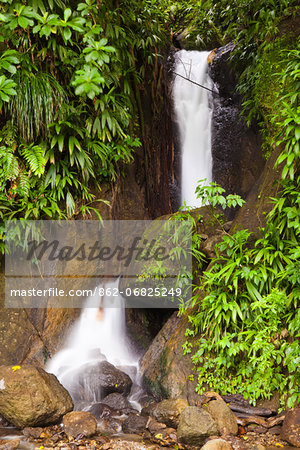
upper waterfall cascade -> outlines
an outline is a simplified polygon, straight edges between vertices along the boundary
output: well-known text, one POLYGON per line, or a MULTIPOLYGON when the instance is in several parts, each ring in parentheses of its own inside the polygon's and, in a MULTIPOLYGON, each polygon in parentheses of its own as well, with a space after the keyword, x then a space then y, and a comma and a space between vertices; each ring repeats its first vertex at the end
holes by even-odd
POLYGON ((176 65, 175 71, 179 76, 175 76, 173 87, 173 95, 176 120, 178 124, 181 146, 181 204, 193 207, 198 207, 202 206, 201 200, 196 197, 195 190, 199 180, 206 179, 206 185, 212 181, 211 129, 212 111, 212 96, 211 92, 199 86, 200 85, 213 89, 213 83, 208 74, 208 65, 207 58, 210 52, 204 52, 180 50, 176 53, 175 58, 176 65), (199 85, 190 82, 189 79, 199 85))

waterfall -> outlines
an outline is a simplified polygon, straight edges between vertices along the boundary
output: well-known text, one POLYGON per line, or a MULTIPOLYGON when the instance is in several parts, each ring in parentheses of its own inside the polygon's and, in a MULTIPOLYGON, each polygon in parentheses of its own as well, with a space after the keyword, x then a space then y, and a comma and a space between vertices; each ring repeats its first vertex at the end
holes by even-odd
POLYGON ((202 52, 181 50, 176 53, 175 58, 176 65, 175 68, 175 78, 173 86, 173 94, 176 119, 178 124, 181 146, 181 206, 186 202, 187 206, 198 207, 202 206, 201 200, 196 198, 195 190, 199 180, 207 178, 206 184, 212 181, 211 131, 212 106, 212 96, 211 92, 203 88, 184 79, 185 78, 212 89, 213 83, 208 74, 208 67, 207 58, 210 52, 202 52))
MULTIPOLYGON (((125 299, 120 296, 104 298, 103 303, 104 308, 99 309, 91 306, 95 304, 95 297, 88 298, 79 318, 68 338, 64 349, 60 351, 51 359, 47 365, 46 370, 51 373, 55 374, 64 387, 72 394, 74 383, 78 374, 85 377, 85 367, 93 365, 105 360, 118 367, 129 375, 133 382, 133 393, 129 399, 134 407, 139 407, 137 400, 140 391, 139 387, 140 383, 138 372, 139 355, 133 350, 126 334, 125 311, 125 299), (109 307, 104 307, 107 300, 109 307)), ((89 405, 89 403, 99 401, 96 396, 92 391, 93 387, 83 382, 83 388, 85 392, 83 394, 84 400, 80 406, 81 408, 89 405)), ((106 284, 104 288, 113 290, 118 287, 119 279, 106 284)))

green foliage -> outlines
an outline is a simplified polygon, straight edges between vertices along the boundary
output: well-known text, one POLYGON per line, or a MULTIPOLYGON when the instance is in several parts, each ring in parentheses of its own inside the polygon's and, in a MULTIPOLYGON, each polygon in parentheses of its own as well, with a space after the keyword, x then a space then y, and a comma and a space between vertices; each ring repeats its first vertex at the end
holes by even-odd
POLYGON ((102 86, 105 82, 105 79, 100 75, 99 71, 95 68, 87 66, 84 66, 83 69, 79 70, 75 73, 76 77, 72 84, 75 86, 75 94, 80 95, 85 95, 92 99, 103 91, 102 86))
POLYGON ((16 83, 12 80, 11 79, 7 79, 5 75, 1 75, 0 78, 0 108, 2 108, 3 102, 9 102, 10 98, 10 96, 16 95, 16 92, 14 88, 16 87, 16 83))
MULTIPOLYGON (((267 157, 275 146, 280 145, 282 150, 276 164, 280 168, 282 180, 278 196, 272 200, 274 205, 259 239, 253 245, 253 236, 246 230, 239 231, 232 236, 226 235, 217 249, 217 255, 193 293, 194 312, 190 314, 191 329, 187 330, 187 336, 197 336, 198 343, 192 355, 198 372, 198 391, 202 392, 208 386, 223 393, 241 393, 253 402, 262 397, 270 397, 273 392, 279 391, 290 407, 300 401, 298 389, 300 352, 299 345, 300 326, 299 307, 299 185, 299 144, 300 130, 299 87, 300 65, 299 40, 293 21, 299 11, 299 3, 294 0, 286 0, 279 2, 272 0, 247 1, 237 0, 170 2, 166 0, 165 6, 173 32, 183 32, 189 44, 192 40, 201 49, 217 47, 233 40, 237 44, 231 59, 239 79, 238 88, 243 97, 243 107, 249 124, 254 120, 258 121, 264 138, 264 150, 267 157)), ((225 208, 227 204, 223 189, 215 185, 207 187, 199 185, 197 194, 207 203, 225 208)), ((192 344, 188 339, 183 348, 186 353, 192 353, 192 344)), ((236 198, 231 198, 232 206, 242 206, 236 198)))
MULTIPOLYGON (((237 46, 232 58, 235 64, 248 121, 258 120, 263 130, 266 154, 276 145, 281 145, 282 151, 276 163, 282 172, 280 195, 272 200, 274 205, 260 239, 253 245, 252 235, 245 229, 231 236, 226 235, 217 250, 217 257, 203 277, 201 288, 196 287, 193 298, 195 311, 190 316, 192 329, 187 331, 187 336, 200 334, 193 360, 197 367, 200 393, 208 385, 222 392, 240 392, 254 402, 261 397, 268 397, 278 389, 291 407, 299 401, 299 336, 300 332, 299 297, 300 268, 299 263, 299 139, 300 135, 299 86, 299 41, 292 29, 284 31, 283 20, 291 21, 299 8, 297 0, 230 0, 187 0, 183 1, 127 0, 101 2, 90 0, 76 4, 60 0, 28 1, 3 0, 0 5, 0 43, 2 51, 0 58, 0 219, 27 218, 66 218, 78 213, 88 214, 92 209, 93 196, 89 189, 104 180, 111 182, 122 172, 122 164, 132 161, 134 149, 141 144, 136 137, 139 99, 139 92, 149 70, 156 74, 158 49, 168 36, 180 31, 200 48, 212 48, 233 40, 237 46)), ((197 194, 206 203, 223 208, 241 206, 243 202, 237 195, 225 196, 223 188, 213 185, 198 187, 197 194)), ((200 272, 203 256, 199 250, 200 236, 193 233, 193 250, 200 272)), ((3 223, 0 223, 0 248, 3 252, 3 223)), ((189 211, 179 212, 178 218, 188 220, 189 211)), ((191 353, 191 343, 184 345, 186 353, 191 353)), ((174 258, 181 256, 174 251, 174 258)))
POLYGON ((28 0, 22 3, 14 0, 7 0, 0 3, 0 44, 3 51, 0 56, 0 108, 1 112, 0 139, 3 156, 0 176, 3 181, 0 188, 2 218, 14 217, 55 218, 79 213, 86 214, 93 209, 91 189, 97 188, 102 181, 112 182, 121 174, 123 165, 132 161, 135 148, 139 146, 137 123, 137 96, 147 67, 156 64, 159 43, 164 39, 158 22, 161 12, 152 1, 124 0, 117 3, 110 1, 100 3, 94 0, 77 3, 64 2, 60 0, 28 0))
POLYGON ((19 71, 15 76, 14 79, 17 84, 16 93, 11 99, 6 109, 12 124, 16 124, 20 137, 25 141, 29 143, 37 142, 39 138, 45 139, 47 132, 47 125, 53 121, 57 110, 61 108, 63 104, 67 102, 67 96, 64 90, 52 75, 48 73, 24 71, 19 71))
POLYGON ((44 155, 45 151, 43 147, 41 146, 30 144, 29 146, 23 145, 20 151, 20 153, 28 164, 31 172, 39 177, 44 173, 45 167, 45 160, 44 155))
POLYGON ((175 1, 165 0, 160 5, 165 15, 165 21, 171 32, 183 33, 188 47, 203 49, 212 48, 223 45, 232 40, 236 41, 238 45, 238 55, 239 67, 243 69, 257 59, 257 51, 260 46, 266 44, 278 34, 280 21, 294 12, 293 8, 298 6, 297 0, 284 0, 279 2, 272 0, 233 0, 229 2, 225 0, 195 0, 175 1))
POLYGON ((206 179, 198 180, 198 185, 196 189, 197 198, 202 198, 202 204, 206 204, 207 202, 214 207, 217 206, 221 206, 223 210, 227 208, 232 208, 238 206, 242 206, 245 202, 239 195, 231 194, 225 196, 221 194, 225 194, 225 189, 220 186, 215 182, 211 182, 209 186, 204 185, 206 179))
POLYGON ((299 142, 300 138, 300 108, 299 104, 300 98, 300 46, 298 42, 298 47, 293 50, 287 50, 280 52, 283 58, 283 62, 286 66, 284 71, 280 75, 282 82, 286 89, 285 95, 277 97, 275 105, 278 109, 271 119, 271 123, 275 125, 278 130, 276 137, 280 137, 278 141, 274 140, 277 145, 282 144, 284 148, 276 163, 278 165, 284 162, 284 166, 282 172, 282 179, 289 178, 294 180, 298 166, 300 154, 299 142))
POLYGON ((19 60, 17 56, 18 54, 19 53, 13 50, 8 50, 4 52, 3 52, 0 58, 0 71, 2 72, 3 70, 8 72, 12 74, 16 74, 17 70, 16 66, 19 62, 19 60))
MULTIPOLYGON (((299 367, 300 357, 299 339, 300 335, 299 305, 300 297, 300 281, 299 248, 300 228, 299 213, 300 195, 291 179, 282 182, 281 197, 273 199, 274 207, 269 215, 266 227, 260 230, 262 237, 255 242, 254 249, 250 243, 251 234, 246 230, 241 230, 232 235, 225 235, 222 242, 216 247, 216 256, 209 268, 203 275, 201 287, 195 287, 193 299, 194 312, 188 316, 193 328, 186 335, 199 335, 198 342, 192 357, 198 371, 198 393, 203 392, 208 386, 223 393, 240 393, 253 402, 260 398, 269 398, 276 391, 281 392, 283 401, 287 401, 289 407, 300 401, 299 393, 297 389, 300 379, 299 367)), ((206 196, 212 187, 201 187, 197 190, 206 196)), ((184 346, 185 353, 192 353, 191 343, 187 341, 184 346)), ((218 194, 219 188, 215 185, 212 189, 218 194)), ((218 200, 223 206, 223 197, 218 200)), ((295 183, 300 184, 300 176, 295 183)))

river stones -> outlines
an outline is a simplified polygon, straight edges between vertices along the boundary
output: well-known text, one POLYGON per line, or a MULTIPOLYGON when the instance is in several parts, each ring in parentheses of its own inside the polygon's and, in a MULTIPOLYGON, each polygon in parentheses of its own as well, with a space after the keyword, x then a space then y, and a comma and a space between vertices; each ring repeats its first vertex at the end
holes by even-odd
POLYGON ((115 442, 110 442, 101 446, 102 450, 157 450, 157 445, 151 445, 142 443, 144 442, 139 442, 128 440, 116 439, 115 442))
POLYGON ((22 366, 0 366, 0 414, 8 421, 17 427, 22 428, 30 426, 43 426, 57 422, 62 416, 73 409, 73 402, 68 392, 59 382, 55 376, 46 372, 42 369, 31 365, 26 365, 22 366))
POLYGON ((144 432, 148 421, 150 417, 144 416, 134 415, 130 415, 123 423, 122 428, 123 432, 127 434, 139 434, 144 432))
POLYGON ((189 445, 195 446, 199 446, 203 445, 205 440, 210 436, 214 436, 218 435, 218 429, 216 424, 213 418, 208 412, 201 408, 194 406, 189 406, 191 407, 186 407, 180 416, 177 432, 179 442, 189 445))
POLYGON ((113 417, 106 417, 108 418, 101 419, 98 423, 97 429, 101 434, 108 435, 115 435, 116 433, 120 433, 122 430, 122 422, 120 419, 113 417))
POLYGON ((235 416, 223 399, 217 398, 216 400, 212 400, 208 402, 208 406, 207 407, 208 411, 215 421, 218 427, 218 430, 221 435, 225 433, 229 434, 237 435, 238 431, 238 426, 237 421, 235 416))
POLYGON ((79 435, 82 435, 86 437, 91 437, 96 433, 97 429, 97 422, 95 417, 91 413, 83 411, 73 411, 63 416, 63 428, 65 433, 70 437, 75 437, 79 435))
POLYGON ((98 402, 96 403, 95 403, 88 408, 88 412, 89 412, 98 419, 102 419, 103 418, 108 417, 114 414, 115 410, 111 408, 107 405, 103 403, 99 402, 98 402))
POLYGON ((14 450, 18 448, 19 448, 20 443, 20 439, 10 439, 12 440, 8 440, 7 443, 0 445, 0 450, 14 450))
POLYGON ((294 408, 294 409, 287 411, 286 414, 281 433, 281 438, 294 446, 299 447, 300 447, 300 408, 294 408))
POLYGON ((23 435, 27 437, 32 437, 30 438, 36 439, 40 438, 40 437, 43 432, 43 428, 41 427, 27 427, 22 430, 23 435))
POLYGON ((150 432, 150 433, 155 434, 159 431, 163 430, 167 428, 166 424, 159 422, 151 418, 150 419, 148 422, 147 427, 150 432))
POLYGON ((158 421, 166 424, 167 426, 176 428, 178 426, 179 420, 180 415, 182 412, 188 405, 187 401, 179 398, 180 399, 167 399, 160 402, 155 405, 151 411, 151 415, 158 421))
POLYGON ((203 450, 232 450, 232 446, 226 441, 222 439, 213 439, 209 441, 200 449, 203 450))
POLYGON ((132 407, 129 401, 121 394, 117 393, 113 393, 108 395, 100 402, 102 403, 109 406, 111 408, 116 410, 120 410, 128 408, 132 408, 132 407))

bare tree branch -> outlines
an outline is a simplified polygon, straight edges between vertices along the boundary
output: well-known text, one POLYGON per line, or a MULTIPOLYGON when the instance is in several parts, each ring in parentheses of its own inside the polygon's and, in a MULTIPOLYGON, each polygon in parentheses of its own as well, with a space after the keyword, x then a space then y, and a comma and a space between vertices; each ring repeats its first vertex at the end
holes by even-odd
POLYGON ((180 77, 198 86, 215 94, 220 96, 220 94, 216 91, 211 89, 196 82, 186 77, 184 77, 184 76, 173 71, 173 72, 175 75, 180 77))

